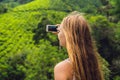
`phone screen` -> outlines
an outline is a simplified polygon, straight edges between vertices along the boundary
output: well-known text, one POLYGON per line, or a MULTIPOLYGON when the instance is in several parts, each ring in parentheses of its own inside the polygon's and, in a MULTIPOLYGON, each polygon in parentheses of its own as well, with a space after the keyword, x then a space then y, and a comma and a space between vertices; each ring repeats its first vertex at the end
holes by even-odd
POLYGON ((57 32, 57 26, 55 25, 47 25, 47 31, 50 32, 57 32))

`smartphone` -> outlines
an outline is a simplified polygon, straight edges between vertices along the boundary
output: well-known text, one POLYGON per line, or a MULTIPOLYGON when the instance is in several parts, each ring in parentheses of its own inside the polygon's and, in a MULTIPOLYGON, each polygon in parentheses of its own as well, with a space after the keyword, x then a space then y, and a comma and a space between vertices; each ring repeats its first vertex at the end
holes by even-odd
POLYGON ((57 32, 57 27, 59 26, 55 25, 46 25, 46 31, 49 32, 57 32))

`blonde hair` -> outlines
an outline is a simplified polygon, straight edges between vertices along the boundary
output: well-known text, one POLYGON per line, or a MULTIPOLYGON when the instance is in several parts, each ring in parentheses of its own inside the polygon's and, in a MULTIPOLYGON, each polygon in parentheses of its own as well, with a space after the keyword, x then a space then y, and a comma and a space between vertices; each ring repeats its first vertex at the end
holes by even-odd
POLYGON ((75 75, 76 80, 103 80, 103 78, 99 64, 98 58, 96 53, 98 53, 94 51, 94 49, 91 36, 89 27, 86 21, 83 16, 78 13, 73 13, 64 18, 62 22, 63 26, 63 31, 65 35, 66 39, 66 46, 68 53, 68 55, 72 63, 73 70, 75 74, 74 77, 75 75))

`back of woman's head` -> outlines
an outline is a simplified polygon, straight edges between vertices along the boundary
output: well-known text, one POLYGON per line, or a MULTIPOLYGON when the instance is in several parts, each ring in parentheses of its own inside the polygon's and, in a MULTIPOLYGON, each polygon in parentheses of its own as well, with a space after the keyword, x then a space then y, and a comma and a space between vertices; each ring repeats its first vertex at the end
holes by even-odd
POLYGON ((70 59, 72 63, 74 73, 76 80, 103 80, 101 72, 99 66, 98 59, 95 52, 93 48, 92 41, 92 40, 89 27, 86 20, 85 20, 83 16, 78 13, 73 13, 64 18, 62 22, 63 30, 64 33, 66 38, 66 46, 68 53, 70 59))

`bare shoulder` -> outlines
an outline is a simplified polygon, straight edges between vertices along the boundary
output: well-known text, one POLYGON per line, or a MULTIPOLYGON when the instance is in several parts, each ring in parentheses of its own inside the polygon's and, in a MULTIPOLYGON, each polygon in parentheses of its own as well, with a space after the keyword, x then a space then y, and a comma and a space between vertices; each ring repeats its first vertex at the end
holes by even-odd
POLYGON ((60 62, 53 68, 55 69, 59 69, 57 68, 63 69, 68 68, 72 68, 72 67, 71 63, 70 63, 65 60, 60 62))
POLYGON ((55 80, 66 80, 70 78, 72 74, 72 65, 68 62, 64 60, 64 61, 61 62, 57 64, 54 68, 54 76, 55 80))

